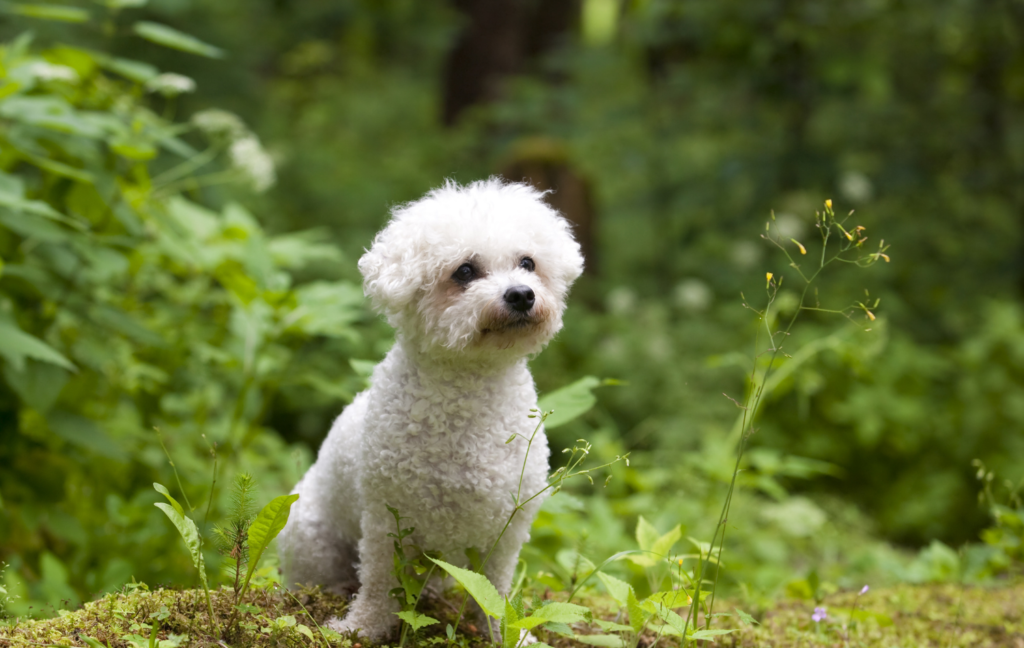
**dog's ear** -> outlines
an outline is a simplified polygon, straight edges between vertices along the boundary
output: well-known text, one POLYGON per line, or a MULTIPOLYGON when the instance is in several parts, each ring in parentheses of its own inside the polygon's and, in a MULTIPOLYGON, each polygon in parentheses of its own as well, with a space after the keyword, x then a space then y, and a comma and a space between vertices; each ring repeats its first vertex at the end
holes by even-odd
POLYGON ((387 316, 390 320, 412 303, 422 284, 422 278, 418 270, 418 264, 411 257, 407 240, 404 245, 399 243, 398 224, 394 221, 377 235, 371 247, 359 260, 358 266, 364 280, 364 293, 370 298, 373 309, 387 316))

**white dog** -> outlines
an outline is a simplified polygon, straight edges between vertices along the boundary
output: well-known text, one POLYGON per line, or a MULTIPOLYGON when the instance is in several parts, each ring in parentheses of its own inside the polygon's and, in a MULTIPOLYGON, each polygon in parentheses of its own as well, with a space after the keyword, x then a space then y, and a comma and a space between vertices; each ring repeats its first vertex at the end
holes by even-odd
POLYGON ((466 549, 475 548, 483 554, 499 541, 483 572, 502 593, 508 593, 518 557, 542 498, 532 501, 497 541, 511 511, 522 473, 523 500, 546 486, 549 450, 542 430, 527 455, 527 442, 538 421, 528 417, 538 398, 526 362, 560 330, 567 291, 582 271, 583 260, 568 223, 542 201, 542 194, 527 185, 492 179, 461 187, 449 181, 420 200, 394 209, 390 222, 359 262, 366 294, 397 331, 397 343, 373 372, 370 388, 358 395, 333 424, 314 464, 293 491, 301 495, 278 542, 287 585, 320 584, 333 591, 359 590, 344 620, 332 619, 328 625, 339 632, 358 631, 370 639, 381 639, 396 629, 398 605, 387 593, 399 585, 392 573, 395 522, 386 505, 396 508, 415 531, 409 540, 424 550, 440 550, 445 560, 466 567, 466 549))

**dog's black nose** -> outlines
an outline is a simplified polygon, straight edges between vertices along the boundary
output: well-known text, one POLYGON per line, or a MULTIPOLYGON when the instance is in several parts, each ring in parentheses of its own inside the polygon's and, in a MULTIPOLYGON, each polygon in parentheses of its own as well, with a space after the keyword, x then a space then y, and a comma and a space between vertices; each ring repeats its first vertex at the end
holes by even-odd
POLYGON ((523 313, 527 312, 533 307, 535 300, 535 295, 533 290, 527 286, 523 285, 519 285, 510 288, 505 292, 504 297, 505 302, 512 310, 523 313))

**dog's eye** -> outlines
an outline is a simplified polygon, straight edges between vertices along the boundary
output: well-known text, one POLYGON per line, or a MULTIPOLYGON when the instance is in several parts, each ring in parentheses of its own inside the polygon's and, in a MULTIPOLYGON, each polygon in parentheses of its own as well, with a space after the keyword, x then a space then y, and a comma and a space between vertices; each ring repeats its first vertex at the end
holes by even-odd
POLYGON ((535 264, 533 260, 529 257, 525 257, 519 262, 519 267, 531 272, 535 271, 535 264))
POLYGON ((452 277, 456 282, 465 284, 476 278, 477 274, 475 268, 469 263, 464 263, 453 273, 452 277))

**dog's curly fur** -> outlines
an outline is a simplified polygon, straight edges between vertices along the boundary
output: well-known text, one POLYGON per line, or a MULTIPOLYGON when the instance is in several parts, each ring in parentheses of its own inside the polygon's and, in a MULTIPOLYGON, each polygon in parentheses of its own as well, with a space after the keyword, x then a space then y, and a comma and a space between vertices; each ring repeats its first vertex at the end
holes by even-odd
MULTIPOLYGON (((538 398, 526 362, 560 330, 567 291, 582 271, 583 259, 566 221, 542 201, 542 194, 529 186, 492 179, 461 187, 450 181, 418 201, 395 208, 391 220, 359 262, 367 296, 398 332, 396 344, 374 371, 369 389, 359 394, 334 423, 315 462, 293 491, 301 495, 278 542, 287 584, 320 584, 333 591, 359 591, 344 620, 331 619, 331 628, 380 640, 396 629, 398 605, 387 593, 398 585, 391 573, 393 545, 387 536, 396 526, 385 504, 396 507, 415 531, 410 540, 423 549, 440 551, 448 561, 465 566, 467 547, 486 552, 497 539, 510 514, 524 462, 522 493, 533 494, 546 485, 549 450, 541 430, 527 458, 526 447, 537 421, 528 417, 538 398)), ((519 552, 542 500, 538 498, 513 520, 484 570, 500 591, 507 594, 519 552)))

